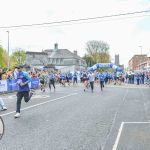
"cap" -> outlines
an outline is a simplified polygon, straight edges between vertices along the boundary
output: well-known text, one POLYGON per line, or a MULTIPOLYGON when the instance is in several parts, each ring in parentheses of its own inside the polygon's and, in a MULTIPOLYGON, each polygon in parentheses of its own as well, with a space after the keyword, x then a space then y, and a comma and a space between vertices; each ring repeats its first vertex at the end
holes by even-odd
POLYGON ((17 69, 23 68, 23 65, 19 65, 14 68, 18 68, 17 69))

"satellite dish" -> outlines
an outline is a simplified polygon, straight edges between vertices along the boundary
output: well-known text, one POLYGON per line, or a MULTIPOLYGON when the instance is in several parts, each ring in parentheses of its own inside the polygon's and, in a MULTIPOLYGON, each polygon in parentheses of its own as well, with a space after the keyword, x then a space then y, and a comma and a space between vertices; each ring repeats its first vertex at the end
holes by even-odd
POLYGON ((4 123, 2 117, 0 115, 0 141, 2 139, 4 132, 4 123))

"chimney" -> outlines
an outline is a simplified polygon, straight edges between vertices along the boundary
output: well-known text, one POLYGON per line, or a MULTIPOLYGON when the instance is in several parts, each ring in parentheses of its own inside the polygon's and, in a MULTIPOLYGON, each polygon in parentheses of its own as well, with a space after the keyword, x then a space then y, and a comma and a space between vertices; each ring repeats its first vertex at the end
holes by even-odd
POLYGON ((74 49, 74 54, 77 55, 77 51, 75 50, 74 49))
POLYGON ((54 46, 54 50, 58 50, 58 43, 55 43, 54 46))

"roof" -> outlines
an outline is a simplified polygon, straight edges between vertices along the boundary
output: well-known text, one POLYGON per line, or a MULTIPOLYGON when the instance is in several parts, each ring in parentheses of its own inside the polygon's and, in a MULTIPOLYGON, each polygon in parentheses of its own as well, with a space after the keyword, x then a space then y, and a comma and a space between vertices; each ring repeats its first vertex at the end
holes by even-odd
POLYGON ((50 51, 50 57, 53 58, 69 58, 67 59, 71 58, 82 59, 81 57, 71 52, 67 49, 63 49, 53 50, 49 49, 51 50, 46 49, 48 50, 43 51, 49 53, 50 51))
POLYGON ((45 52, 35 52, 27 51, 26 54, 36 54, 43 55, 47 55, 47 53, 45 52))

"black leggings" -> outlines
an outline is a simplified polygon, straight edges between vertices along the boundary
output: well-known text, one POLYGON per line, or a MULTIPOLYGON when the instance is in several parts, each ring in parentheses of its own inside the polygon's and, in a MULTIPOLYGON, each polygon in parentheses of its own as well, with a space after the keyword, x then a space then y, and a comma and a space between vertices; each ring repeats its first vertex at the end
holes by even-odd
POLYGON ((100 81, 101 92, 103 89, 104 85, 104 81, 100 81))
POLYGON ((55 81, 54 80, 50 80, 49 83, 49 87, 51 91, 51 84, 52 84, 55 90, 55 81))
POLYGON ((77 83, 77 78, 73 78, 73 84, 76 83, 77 83))
POLYGON ((30 98, 29 91, 21 91, 23 92, 18 92, 17 95, 17 103, 16 112, 20 113, 21 103, 23 97, 24 97, 24 101, 27 102, 29 101, 31 97, 30 98))
POLYGON ((91 81, 90 84, 92 92, 94 88, 94 81, 91 81))

